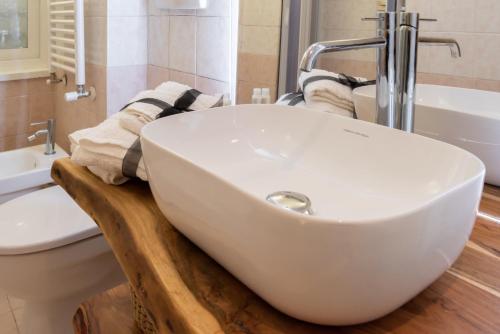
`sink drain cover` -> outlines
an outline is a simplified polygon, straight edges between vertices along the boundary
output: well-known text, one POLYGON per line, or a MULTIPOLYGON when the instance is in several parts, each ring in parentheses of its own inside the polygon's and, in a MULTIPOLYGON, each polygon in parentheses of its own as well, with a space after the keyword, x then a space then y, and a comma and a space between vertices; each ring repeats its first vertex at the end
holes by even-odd
POLYGON ((280 191, 271 194, 266 197, 267 201, 275 205, 283 208, 287 210, 309 215, 312 215, 313 213, 311 206, 311 202, 309 198, 305 195, 296 192, 286 191, 280 191))

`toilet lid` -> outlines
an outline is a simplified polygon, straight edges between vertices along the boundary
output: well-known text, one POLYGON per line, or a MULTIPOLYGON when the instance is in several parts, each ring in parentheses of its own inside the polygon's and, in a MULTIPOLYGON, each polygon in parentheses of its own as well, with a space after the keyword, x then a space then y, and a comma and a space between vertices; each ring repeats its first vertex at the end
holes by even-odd
POLYGON ((18 255, 44 251, 71 244, 101 234, 100 230, 93 220, 83 211, 61 187, 55 186, 25 195, 0 205, 0 255, 18 255))

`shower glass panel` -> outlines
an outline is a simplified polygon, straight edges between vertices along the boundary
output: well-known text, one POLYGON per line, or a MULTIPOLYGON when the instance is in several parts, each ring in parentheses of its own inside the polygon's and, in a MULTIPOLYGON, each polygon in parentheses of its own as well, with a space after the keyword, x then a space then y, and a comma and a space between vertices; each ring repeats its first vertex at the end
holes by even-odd
POLYGON ((28 0, 0 0, 0 49, 7 50, 28 48, 28 0))

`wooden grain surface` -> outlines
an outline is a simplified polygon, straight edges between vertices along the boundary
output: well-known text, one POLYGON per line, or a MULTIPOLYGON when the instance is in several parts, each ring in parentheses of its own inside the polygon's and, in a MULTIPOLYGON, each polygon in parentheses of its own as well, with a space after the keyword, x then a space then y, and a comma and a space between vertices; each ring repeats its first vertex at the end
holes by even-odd
POLYGON ((141 334, 135 325, 133 317, 133 306, 131 300, 129 286, 125 284, 95 296, 82 303, 76 313, 73 319, 75 334, 141 334))
POLYGON ((181 234, 177 232, 161 213, 154 201, 147 183, 131 182, 121 187, 105 185, 85 169, 77 166, 67 159, 56 161, 52 173, 53 177, 99 225, 133 287, 149 313, 160 333, 195 333, 199 334, 224 333, 294 334, 357 333, 500 333, 500 225, 489 219, 500 215, 500 193, 497 188, 487 187, 481 208, 489 218, 478 218, 471 240, 460 258, 450 270, 423 292, 399 309, 384 318, 363 325, 346 327, 327 327, 308 324, 289 317, 274 309, 231 275, 181 234))

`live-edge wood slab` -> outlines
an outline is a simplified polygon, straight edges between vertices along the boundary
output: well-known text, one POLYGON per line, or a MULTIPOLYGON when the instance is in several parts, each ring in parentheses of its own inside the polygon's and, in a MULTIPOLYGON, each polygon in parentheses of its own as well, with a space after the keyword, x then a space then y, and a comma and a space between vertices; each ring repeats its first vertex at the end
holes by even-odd
POLYGON ((127 284, 122 285, 92 297, 81 304, 73 319, 74 334, 142 334, 136 325, 133 316, 133 306, 129 288, 127 284))
MULTIPOLYGON (((347 327, 327 327, 310 324, 289 317, 276 310, 252 292, 185 237, 174 229, 160 211, 153 198, 147 183, 132 181, 123 186, 105 185, 87 170, 74 164, 67 158, 55 162, 51 175, 99 225, 141 302, 148 311, 159 333, 198 334, 242 333, 277 334, 372 333, 500 333, 500 225, 484 219, 478 219, 473 235, 463 254, 454 266, 426 290, 396 311, 385 317, 367 324, 347 327)), ((490 215, 500 211, 500 199, 495 188, 487 188, 488 201, 486 205, 490 215)))

